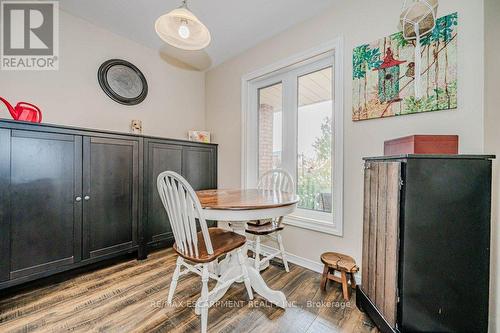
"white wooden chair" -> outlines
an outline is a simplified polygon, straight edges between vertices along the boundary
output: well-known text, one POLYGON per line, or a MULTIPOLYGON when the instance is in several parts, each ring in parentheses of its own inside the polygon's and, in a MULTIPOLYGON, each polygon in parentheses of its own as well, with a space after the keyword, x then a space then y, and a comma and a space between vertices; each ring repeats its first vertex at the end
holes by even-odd
POLYGON ((177 173, 171 171, 167 171, 160 174, 157 179, 157 185, 160 197, 169 217, 175 240, 173 248, 179 256, 178 256, 168 295, 167 304, 171 304, 179 277, 190 272, 200 275, 202 282, 201 298, 197 305, 199 304, 201 315, 201 332, 207 332, 208 318, 208 308, 213 304, 210 304, 210 296, 227 287, 236 281, 243 279, 250 299, 254 298, 242 251, 246 241, 245 237, 234 232, 216 228, 208 228, 203 214, 203 210, 196 194, 187 181, 177 173), (221 256, 234 251, 237 252, 238 261, 241 267, 241 275, 227 281, 221 281, 219 277, 209 271, 209 266, 221 256), (209 292, 208 287, 209 277, 223 283, 209 292), (197 233, 197 224, 197 220, 201 230, 197 233))
MULTIPOLYGON (((254 235, 254 242, 250 242, 249 244, 255 254, 255 267, 258 271, 267 264, 271 259, 281 256, 286 272, 290 272, 282 239, 281 232, 284 228, 283 221, 283 217, 279 217, 279 218, 271 220, 250 221, 247 224, 246 232, 254 235), (261 238, 262 236, 271 238, 277 242, 278 247, 277 251, 268 255, 261 259, 261 238)), ((263 174, 259 180, 258 189, 295 193, 295 188, 292 176, 285 170, 281 169, 273 169, 263 174)))

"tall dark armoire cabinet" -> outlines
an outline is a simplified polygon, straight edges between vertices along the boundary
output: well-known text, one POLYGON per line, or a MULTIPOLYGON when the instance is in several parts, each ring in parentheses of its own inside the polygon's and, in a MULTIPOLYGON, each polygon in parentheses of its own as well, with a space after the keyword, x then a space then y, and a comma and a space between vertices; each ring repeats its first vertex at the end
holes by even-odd
POLYGON ((488 332, 488 322, 491 194, 492 156, 448 155, 406 155, 395 157, 365 158, 362 282, 357 291, 357 305, 371 317, 382 332, 488 332))

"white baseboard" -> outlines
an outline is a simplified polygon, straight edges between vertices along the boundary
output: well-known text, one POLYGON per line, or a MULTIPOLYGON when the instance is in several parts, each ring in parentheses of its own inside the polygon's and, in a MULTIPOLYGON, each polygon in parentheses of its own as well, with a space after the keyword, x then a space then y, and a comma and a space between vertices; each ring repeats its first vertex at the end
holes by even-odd
MULTIPOLYGON (((323 263, 314 261, 288 252, 286 252, 287 261, 300 266, 318 273, 322 274, 324 266, 323 263)), ((261 244, 261 252, 264 254, 268 254, 276 252, 276 249, 272 247, 267 245, 261 244)), ((355 273, 355 279, 357 284, 360 284, 361 282, 360 272, 355 273)), ((336 276, 340 273, 336 272, 336 276)))

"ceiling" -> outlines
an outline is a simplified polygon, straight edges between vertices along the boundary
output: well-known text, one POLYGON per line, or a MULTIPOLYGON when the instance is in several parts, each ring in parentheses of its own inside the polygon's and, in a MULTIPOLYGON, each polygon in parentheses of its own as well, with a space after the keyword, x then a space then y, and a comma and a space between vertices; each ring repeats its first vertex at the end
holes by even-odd
MULTIPOLYGON (((189 0, 188 5, 191 11, 210 29, 212 36, 212 43, 205 51, 209 61, 208 67, 216 65, 275 35, 300 22, 317 15, 333 4, 336 0, 189 0)), ((165 44, 156 34, 154 30, 154 23, 158 17, 180 6, 182 0, 65 0, 60 2, 60 6, 63 10, 113 32, 133 40, 154 49, 164 50, 165 44)), ((175 54, 175 49, 172 55, 177 58, 182 57, 182 53, 175 54)))
MULTIPOLYGON (((299 77, 298 82, 298 106, 300 107, 310 105, 327 101, 332 99, 332 68, 330 67, 299 77)), ((268 87, 260 89, 259 100, 259 104, 265 104, 271 106, 274 112, 281 112, 283 101, 282 84, 280 83, 268 87)))

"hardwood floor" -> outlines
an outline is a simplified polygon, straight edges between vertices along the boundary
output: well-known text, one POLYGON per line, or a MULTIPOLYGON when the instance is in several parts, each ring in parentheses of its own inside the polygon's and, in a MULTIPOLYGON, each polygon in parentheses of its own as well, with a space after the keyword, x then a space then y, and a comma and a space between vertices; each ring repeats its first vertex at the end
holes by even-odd
MULTIPOLYGON (((63 331, 86 332, 200 332, 200 319, 194 312, 194 303, 200 294, 201 282, 198 276, 190 274, 180 278, 172 307, 166 305, 167 292, 175 265, 176 254, 170 249, 152 253, 146 261, 128 260, 109 267, 82 274, 66 281, 44 286, 5 297, 0 296, 0 332, 59 332, 63 331)), ((285 310, 270 305, 257 295, 253 301, 248 301, 243 284, 233 285, 223 299, 209 310, 209 332, 372 332, 378 332, 371 321, 356 308, 353 294, 349 303, 343 303, 340 284, 329 283, 326 292, 319 290, 321 275, 292 264, 288 274, 280 267, 272 265, 262 274, 270 287, 284 291, 291 306, 285 310)))

